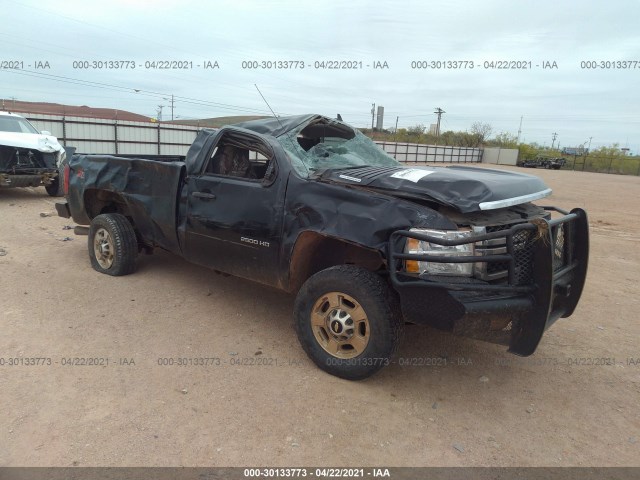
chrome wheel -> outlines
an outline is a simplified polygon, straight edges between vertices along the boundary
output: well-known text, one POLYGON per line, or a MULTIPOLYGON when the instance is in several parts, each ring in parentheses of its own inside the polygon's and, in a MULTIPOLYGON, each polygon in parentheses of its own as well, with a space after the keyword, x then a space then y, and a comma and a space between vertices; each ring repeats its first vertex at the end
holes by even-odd
POLYGON ((112 266, 114 259, 114 243, 112 238, 108 231, 104 228, 99 228, 96 232, 94 238, 94 252, 96 261, 99 263, 100 267, 106 270, 112 266))
POLYGON ((325 351, 336 358, 348 359, 356 357, 363 353, 368 344, 370 336, 370 329, 368 317, 361 305, 351 296, 338 292, 330 292, 318 299, 313 306, 310 319, 312 330, 316 340, 325 351))

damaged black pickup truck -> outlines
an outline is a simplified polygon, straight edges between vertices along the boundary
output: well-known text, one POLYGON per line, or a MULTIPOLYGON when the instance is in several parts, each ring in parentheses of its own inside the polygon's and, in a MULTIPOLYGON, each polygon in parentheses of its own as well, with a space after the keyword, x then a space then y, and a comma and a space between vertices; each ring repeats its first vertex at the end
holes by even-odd
POLYGON ((252 121, 200 132, 185 157, 124 158, 112 156, 74 155, 65 171, 66 202, 57 204, 58 214, 89 227, 88 251, 93 269, 114 276, 134 272, 137 253, 161 248, 182 256, 191 262, 297 294, 294 309, 295 327, 304 350, 321 369, 346 379, 363 379, 391 362, 406 323, 424 324, 457 334, 508 346, 509 352, 524 356, 533 354, 545 330, 559 318, 573 314, 583 289, 588 263, 588 225, 585 211, 538 206, 530 203, 549 195, 552 191, 537 177, 503 171, 452 166, 408 168, 397 162, 356 129, 318 114, 252 121))

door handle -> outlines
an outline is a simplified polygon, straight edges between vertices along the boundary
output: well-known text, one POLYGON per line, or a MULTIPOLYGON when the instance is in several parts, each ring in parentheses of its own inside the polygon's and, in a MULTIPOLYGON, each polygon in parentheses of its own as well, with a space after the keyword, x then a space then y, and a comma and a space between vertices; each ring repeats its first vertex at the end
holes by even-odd
POLYGON ((193 192, 192 195, 194 197, 203 199, 207 200, 211 200, 216 199, 216 195, 210 193, 198 192, 193 192))

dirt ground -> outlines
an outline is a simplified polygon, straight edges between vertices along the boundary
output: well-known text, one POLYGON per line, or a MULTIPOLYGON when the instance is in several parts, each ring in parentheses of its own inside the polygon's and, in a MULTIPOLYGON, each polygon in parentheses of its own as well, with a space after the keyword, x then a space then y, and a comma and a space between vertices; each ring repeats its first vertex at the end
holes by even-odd
POLYGON ((566 171, 537 171, 556 192, 546 203, 566 208, 583 207, 590 215, 592 247, 588 279, 582 300, 574 316, 559 321, 547 332, 535 355, 524 359, 511 356, 501 347, 451 336, 424 327, 408 326, 399 358, 446 358, 446 366, 391 366, 364 382, 349 382, 331 376, 314 367, 298 344, 292 324, 293 297, 240 279, 226 278, 165 253, 141 257, 138 273, 116 279, 93 271, 88 260, 86 237, 77 237, 63 227, 73 223, 55 216, 54 201, 41 189, 0 190, 0 418, 0 466, 598 466, 638 465, 640 457, 640 331, 638 286, 640 282, 640 178, 566 171), (212 366, 159 365, 168 358, 211 358, 212 366), (66 358, 102 358, 105 366, 69 366, 66 358), (27 365, 36 356, 40 365, 27 365))

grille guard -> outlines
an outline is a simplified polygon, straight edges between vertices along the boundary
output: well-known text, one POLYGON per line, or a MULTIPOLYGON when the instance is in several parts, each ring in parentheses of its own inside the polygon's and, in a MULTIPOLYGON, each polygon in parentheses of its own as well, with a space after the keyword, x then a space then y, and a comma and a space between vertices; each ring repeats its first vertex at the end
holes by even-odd
POLYGON ((587 270, 589 245, 587 213, 577 208, 568 212, 556 207, 542 207, 548 211, 556 211, 564 216, 553 219, 537 219, 533 222, 521 223, 504 230, 452 240, 443 239, 406 230, 392 232, 388 247, 388 264, 391 283, 401 295, 409 289, 419 288, 514 295, 526 296, 532 300, 532 307, 523 313, 512 332, 509 351, 521 355, 529 355, 534 352, 545 330, 559 318, 571 316, 576 307, 583 289, 587 270), (426 279, 402 271, 404 260, 450 263, 504 262, 509 264, 506 284, 496 285, 474 279, 466 282, 438 281, 432 276, 426 279), (442 256, 403 253, 407 237, 445 246, 455 246, 506 237, 506 255, 442 256), (534 237, 528 246, 527 255, 531 255, 530 275, 525 283, 518 277, 516 267, 518 259, 514 239, 521 232, 527 232, 534 237))

